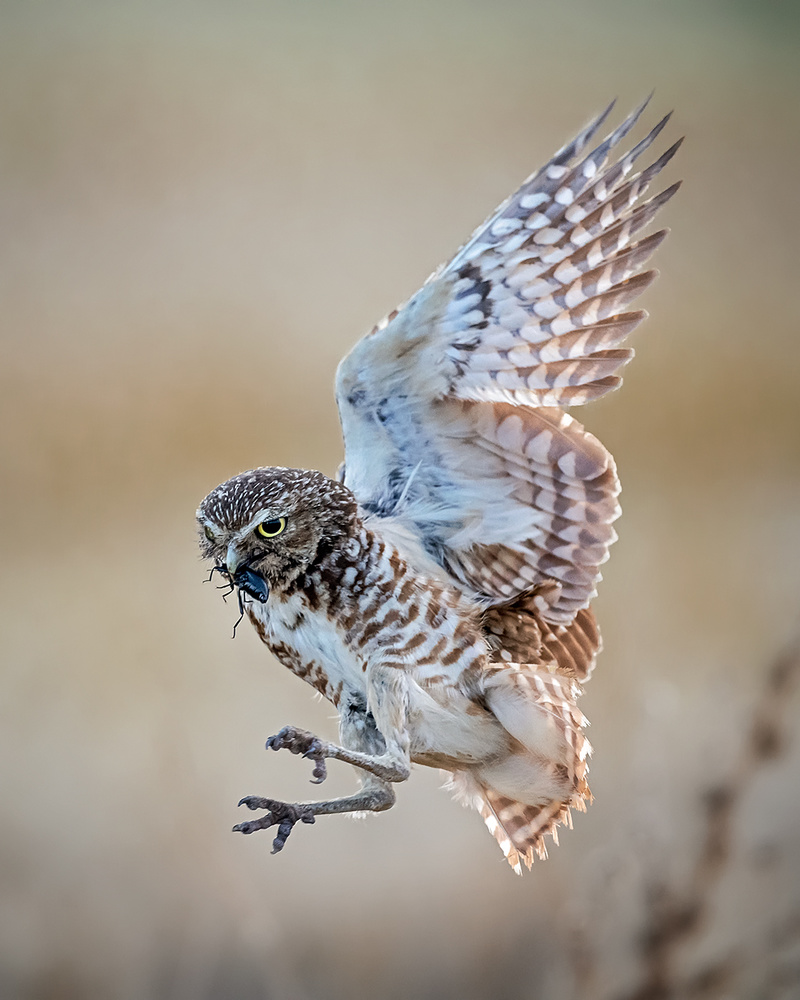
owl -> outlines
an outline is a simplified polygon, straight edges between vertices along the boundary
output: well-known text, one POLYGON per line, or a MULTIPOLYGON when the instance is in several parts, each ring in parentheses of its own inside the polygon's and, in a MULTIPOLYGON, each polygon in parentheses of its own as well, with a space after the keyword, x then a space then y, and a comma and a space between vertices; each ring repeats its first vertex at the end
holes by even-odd
POLYGON ((264 814, 233 829, 248 834, 274 826, 273 854, 281 850, 294 827, 323 815, 387 810, 415 763, 444 770, 456 795, 479 812, 514 870, 546 856, 546 839, 592 799, 586 776, 590 749, 578 700, 602 644, 591 606, 620 511, 618 478, 611 453, 566 411, 615 390, 633 351, 620 345, 647 314, 627 308, 657 275, 643 267, 666 236, 664 229, 634 240, 679 187, 677 183, 644 201, 648 186, 679 149, 679 140, 638 174, 630 171, 667 125, 669 114, 623 156, 615 151, 640 118, 647 101, 587 153, 614 103, 520 187, 418 291, 363 338, 339 364, 335 386, 346 455, 336 481, 314 471, 265 466, 240 474, 212 490, 197 510, 201 549, 267 647, 277 659, 337 706, 340 738, 336 745, 290 725, 268 739, 267 747, 309 757, 316 783, 325 780, 328 758, 354 766, 360 789, 341 798, 291 803, 250 795, 238 803, 264 814))

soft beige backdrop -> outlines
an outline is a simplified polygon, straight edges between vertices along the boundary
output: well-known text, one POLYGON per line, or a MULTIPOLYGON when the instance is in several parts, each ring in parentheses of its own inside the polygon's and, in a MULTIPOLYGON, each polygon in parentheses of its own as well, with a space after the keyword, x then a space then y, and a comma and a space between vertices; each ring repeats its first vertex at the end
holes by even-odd
MULTIPOLYGON (((772 668, 800 622, 800 348, 798 278, 799 25, 791 4, 562 0, 428 3, 76 2, 5 0, 0 7, 0 159, 2 655, 0 754, 0 995, 15 1000, 446 998, 800 997, 800 819, 797 657, 772 668), (296 831, 281 857, 270 857, 268 836, 231 836, 241 794, 313 794, 307 762, 263 752, 263 739, 289 721, 333 735, 332 710, 268 657, 247 627, 229 641, 236 610, 203 582, 192 522, 197 501, 222 478, 261 463, 336 469, 341 447, 331 388, 335 363, 357 336, 422 282, 499 200, 616 94, 623 112, 656 87, 651 119, 676 108, 664 147, 684 131, 689 139, 664 179, 687 181, 663 216, 674 232, 658 256, 662 277, 642 302, 650 311, 622 392, 579 414, 615 451, 623 478, 625 515, 597 606, 607 646, 583 703, 592 723, 594 804, 546 863, 515 879, 477 816, 461 810, 439 789, 439 775, 417 768, 393 812, 359 823, 333 817, 296 831)), ((330 791, 353 787, 349 771, 331 766, 330 791)))

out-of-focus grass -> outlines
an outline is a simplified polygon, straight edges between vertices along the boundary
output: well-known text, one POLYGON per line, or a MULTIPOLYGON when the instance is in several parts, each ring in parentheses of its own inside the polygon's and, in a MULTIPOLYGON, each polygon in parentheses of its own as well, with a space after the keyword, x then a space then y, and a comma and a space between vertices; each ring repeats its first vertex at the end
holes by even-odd
MULTIPOLYGON (((800 590, 800 356, 796 275, 798 117, 797 22, 789 6, 586 3, 405 5, 7 4, 0 15, 0 276, 4 307, 0 380, 0 500, 3 504, 0 992, 10 997, 429 996, 614 997, 643 981, 642 928, 654 884, 679 889, 691 876, 706 827, 700 795, 727 777, 745 737, 766 669, 797 621, 800 590), (302 796, 308 768, 260 750, 264 738, 288 721, 333 734, 332 712, 269 658, 247 630, 228 641, 235 615, 202 580, 191 515, 203 493, 230 474, 263 462, 335 470, 341 451, 331 384, 336 361, 361 332, 415 288, 497 202, 616 92, 627 109, 655 84, 654 115, 677 108, 670 136, 689 136, 666 180, 687 179, 663 220, 675 230, 656 261, 664 274, 643 303, 650 309, 623 392, 578 415, 614 449, 623 478, 625 515, 597 606, 607 645, 584 702, 592 723, 594 804, 547 862, 515 881, 475 814, 463 813, 438 790, 439 776, 417 769, 394 811, 361 824, 336 819, 297 831, 280 858, 268 856, 268 841, 229 836, 242 793, 302 796)), ((675 982, 741 953, 735 996, 748 996, 798 969, 791 928, 798 912, 798 741, 789 732, 782 756, 759 772, 735 816, 734 847, 706 923, 673 959, 675 982)), ((331 792, 352 787, 350 774, 331 771, 331 792)))

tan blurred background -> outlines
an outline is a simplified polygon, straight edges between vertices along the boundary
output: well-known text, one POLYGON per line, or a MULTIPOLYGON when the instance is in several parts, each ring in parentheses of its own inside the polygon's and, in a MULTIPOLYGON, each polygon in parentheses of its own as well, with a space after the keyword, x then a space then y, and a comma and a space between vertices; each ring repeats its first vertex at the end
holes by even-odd
MULTIPOLYGON (((431 3, 75 2, 5 0, 0 6, 0 180, 2 319, 0 482, 2 493, 2 728, 0 732, 0 996, 11 1000, 430 997, 547 998, 800 997, 800 704, 794 658, 776 661, 800 624, 800 315, 798 304, 800 21, 793 3, 559 0, 431 3), (418 285, 504 196, 616 94, 623 113, 655 86, 650 123, 673 106, 677 113, 658 151, 684 132, 689 138, 664 179, 687 181, 663 216, 674 232, 657 259, 663 276, 642 302, 650 311, 622 392, 579 414, 618 456, 625 513, 597 606, 607 646, 583 703, 592 722, 594 806, 524 880, 513 877, 479 818, 450 802, 436 773, 417 768, 393 812, 358 823, 334 817, 297 830, 280 857, 269 856, 270 837, 231 836, 241 794, 309 795, 307 763, 263 752, 263 739, 289 721, 334 735, 333 711, 268 657, 247 627, 229 641, 236 610, 203 582, 192 518, 199 499, 223 478, 260 463, 335 469, 342 453, 331 385, 336 362, 356 337, 418 285)), ((350 771, 331 767, 330 791, 352 788, 350 771)))

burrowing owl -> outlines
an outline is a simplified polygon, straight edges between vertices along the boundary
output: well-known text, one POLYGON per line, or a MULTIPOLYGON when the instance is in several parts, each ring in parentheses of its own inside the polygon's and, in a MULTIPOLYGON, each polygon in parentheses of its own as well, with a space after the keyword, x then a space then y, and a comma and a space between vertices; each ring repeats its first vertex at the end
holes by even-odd
POLYGON ((249 795, 240 804, 267 814, 233 828, 245 834, 277 825, 273 851, 281 850, 295 823, 325 814, 388 809, 395 800, 393 784, 408 779, 412 762, 445 769, 457 794, 479 811, 514 869, 545 855, 544 837, 592 798, 586 781, 588 745, 577 701, 601 645, 590 602, 615 533, 619 485, 611 453, 562 408, 588 402, 616 388, 633 351, 618 347, 646 313, 623 310, 652 282, 656 272, 639 270, 666 236, 666 229, 631 243, 678 188, 676 183, 648 201, 638 201, 681 143, 676 143, 644 170, 629 178, 633 164, 663 131, 668 115, 632 150, 608 166, 609 154, 637 123, 647 101, 589 153, 583 153, 613 104, 523 184, 418 292, 361 340, 338 367, 336 394, 345 442, 345 462, 337 483, 319 473, 273 467, 244 472, 211 491, 197 512, 203 554, 238 593, 240 606, 274 655, 336 705, 340 714, 340 746, 288 726, 266 744, 310 757, 317 782, 326 778, 326 757, 354 764, 362 780, 359 792, 333 800, 291 804, 249 795))

